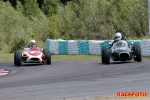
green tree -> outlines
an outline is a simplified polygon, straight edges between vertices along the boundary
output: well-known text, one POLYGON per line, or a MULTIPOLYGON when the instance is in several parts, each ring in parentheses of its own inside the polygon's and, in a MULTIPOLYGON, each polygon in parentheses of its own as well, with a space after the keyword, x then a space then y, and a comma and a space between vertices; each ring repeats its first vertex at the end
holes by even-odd
POLYGON ((146 2, 142 0, 132 0, 128 1, 122 0, 92 0, 92 2, 89 2, 89 0, 79 0, 81 1, 76 0, 72 0, 65 5, 65 11, 61 5, 59 5, 57 15, 59 16, 58 21, 59 24, 58 29, 62 36, 73 38, 74 37, 86 39, 91 39, 95 38, 99 39, 103 38, 104 39, 109 39, 113 36, 115 31, 118 30, 122 30, 126 32, 128 36, 133 36, 140 37, 147 34, 148 24, 148 19, 147 2, 146 2))
POLYGON ((23 13, 23 9, 24 10, 22 5, 20 1, 17 0, 16 10, 22 13, 23 13))
POLYGON ((24 10, 23 14, 28 17, 30 18, 39 16, 40 12, 40 8, 39 8, 36 0, 25 0, 24 3, 23 7, 24 5, 24 10))
POLYGON ((43 6, 42 7, 42 11, 48 16, 52 16, 50 15, 56 14, 57 10, 57 7, 59 3, 59 0, 44 0, 43 6))
POLYGON ((15 8, 17 4, 17 0, 2 0, 5 2, 9 1, 14 8, 15 8))

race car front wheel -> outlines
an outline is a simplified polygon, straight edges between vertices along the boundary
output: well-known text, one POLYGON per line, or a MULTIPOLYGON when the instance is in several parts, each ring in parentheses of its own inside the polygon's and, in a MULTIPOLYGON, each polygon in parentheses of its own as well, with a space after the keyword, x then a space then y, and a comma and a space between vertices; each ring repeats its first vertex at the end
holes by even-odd
POLYGON ((47 65, 50 65, 51 63, 51 55, 50 51, 47 51, 46 54, 46 61, 47 65))
POLYGON ((136 51, 135 49, 136 53, 135 51, 136 58, 134 59, 138 62, 141 62, 142 61, 141 52, 141 47, 140 46, 136 46, 136 51))
POLYGON ((17 57, 18 51, 16 49, 14 52, 14 65, 17 65, 17 57))
POLYGON ((137 59, 136 55, 137 49, 136 50, 137 46, 138 45, 134 45, 133 48, 134 53, 135 57, 134 56, 134 61, 137 61, 137 59))
POLYGON ((21 55, 18 51, 16 59, 16 64, 17 66, 21 66, 21 55))
POLYGON ((106 47, 102 47, 101 52, 101 61, 103 65, 105 63, 104 58, 104 52, 106 47))
POLYGON ((104 54, 104 58, 105 64, 109 64, 110 62, 110 57, 108 48, 105 48, 104 52, 103 56, 104 54))

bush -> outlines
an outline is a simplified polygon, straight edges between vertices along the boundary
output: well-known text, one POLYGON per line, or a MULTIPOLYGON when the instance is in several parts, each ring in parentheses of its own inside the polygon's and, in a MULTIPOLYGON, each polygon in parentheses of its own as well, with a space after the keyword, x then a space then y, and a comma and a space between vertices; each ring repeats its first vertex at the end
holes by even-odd
POLYGON ((4 2, 0 1, 0 23, 1 21, 0 28, 0 50, 8 50, 8 52, 13 52, 15 49, 19 49, 23 48, 28 41, 31 36, 31 35, 35 35, 35 37, 37 40, 38 41, 44 41, 46 40, 46 37, 45 37, 49 31, 49 21, 47 17, 46 17, 42 11, 39 11, 38 16, 34 16, 26 17, 22 14, 23 10, 20 3, 20 8, 14 9, 9 2, 4 2), (44 36, 45 38, 43 38, 44 36))
POLYGON ((26 43, 26 39, 22 37, 21 38, 17 37, 18 38, 15 38, 11 44, 11 52, 10 50, 11 53, 15 51, 15 50, 19 50, 25 47, 26 43))

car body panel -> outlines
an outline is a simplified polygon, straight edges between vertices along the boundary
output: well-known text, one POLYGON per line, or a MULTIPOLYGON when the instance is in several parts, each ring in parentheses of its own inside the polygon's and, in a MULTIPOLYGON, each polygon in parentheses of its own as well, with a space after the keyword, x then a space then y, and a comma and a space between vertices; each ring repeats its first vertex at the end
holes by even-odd
POLYGON ((109 50, 110 55, 113 60, 116 61, 120 61, 131 60, 133 57, 133 53, 132 46, 125 41, 126 40, 122 40, 116 43, 114 43, 114 44, 109 50))
POLYGON ((21 61, 25 63, 44 63, 45 59, 45 55, 43 54, 42 49, 41 49, 37 47, 35 48, 24 48, 24 51, 22 53, 22 57, 21 61))

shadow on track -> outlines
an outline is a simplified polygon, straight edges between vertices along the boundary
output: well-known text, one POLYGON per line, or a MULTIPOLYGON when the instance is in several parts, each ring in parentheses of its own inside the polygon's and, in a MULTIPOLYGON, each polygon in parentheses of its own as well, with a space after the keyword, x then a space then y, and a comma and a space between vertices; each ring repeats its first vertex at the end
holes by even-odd
POLYGON ((110 64, 106 64, 98 63, 102 65, 106 65, 117 64, 121 64, 134 63, 138 63, 134 61, 110 61, 110 64))
POLYGON ((20 66, 18 66, 12 65, 15 67, 24 67, 27 66, 25 67, 34 66, 38 66, 45 65, 47 64, 39 63, 24 63, 20 66))

